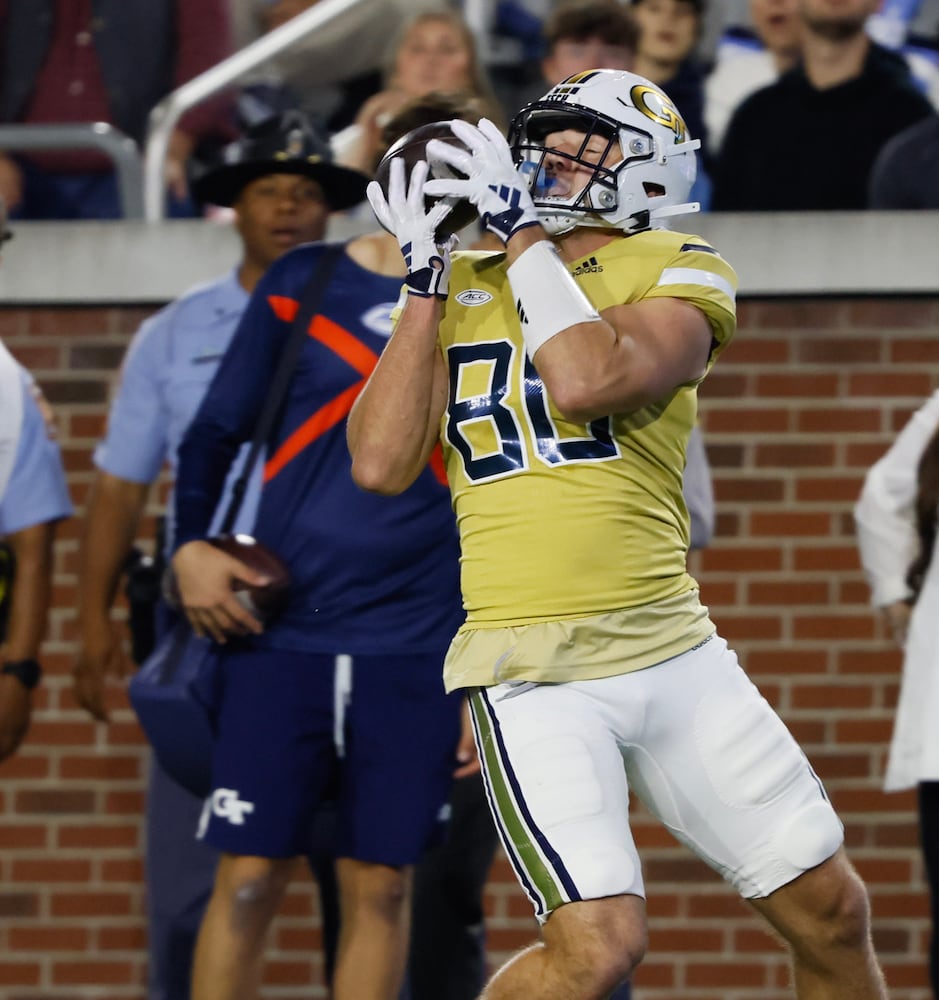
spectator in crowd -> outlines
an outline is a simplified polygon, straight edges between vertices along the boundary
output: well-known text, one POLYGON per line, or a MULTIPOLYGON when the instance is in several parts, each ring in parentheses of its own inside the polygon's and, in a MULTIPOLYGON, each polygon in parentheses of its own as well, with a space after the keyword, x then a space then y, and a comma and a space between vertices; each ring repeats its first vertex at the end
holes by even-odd
MULTIPOLYGON (((229 274, 187 293, 145 322, 135 336, 124 361, 120 386, 111 408, 106 437, 95 452, 96 477, 89 495, 79 552, 79 651, 74 673, 77 700, 94 718, 106 722, 105 687, 107 678, 127 673, 122 640, 111 624, 111 610, 126 557, 135 537, 150 487, 166 461, 175 469, 179 445, 210 383, 254 288, 272 263, 297 244, 323 237, 330 209, 345 209, 361 198, 365 180, 330 164, 328 148, 298 112, 291 112, 253 127, 227 151, 223 164, 196 180, 196 190, 233 205, 235 222, 241 241, 241 259, 229 274)), ((218 853, 194 837, 203 802, 177 785, 152 761, 147 809, 147 872, 151 1000, 189 1000, 191 964, 198 928, 211 892, 218 853)), ((247 493, 236 528, 251 530, 257 503, 257 482, 247 493)), ((173 624, 170 610, 163 604, 157 611, 160 634, 173 624)), ((175 534, 171 516, 165 544, 168 553, 175 534)))
POLYGON ((885 455, 869 469, 854 512, 862 563, 870 585, 872 604, 879 609, 894 640, 904 651, 901 688, 885 780, 886 791, 917 789, 921 840, 930 895, 932 932, 928 963, 934 996, 939 996, 939 760, 939 614, 939 563, 935 551, 939 497, 939 392, 935 393, 910 419, 885 455))
POLYGON ((866 32, 877 42, 902 54, 909 66, 915 83, 929 98, 934 107, 939 111, 939 27, 939 2, 935 0, 883 0, 878 9, 866 22, 866 32))
MULTIPOLYGON (((42 675, 38 657, 46 628, 52 588, 53 546, 57 523, 73 513, 50 408, 30 375, 16 362, 0 340, 0 536, 5 546, 5 556, 0 571, 0 762, 13 755, 28 732, 33 704, 33 692, 42 675)), ((8 240, 6 207, 0 198, 0 240, 8 240)))
POLYGON ((411 870, 437 836, 454 777, 477 767, 468 730, 459 744, 462 698, 445 694, 441 678, 442 654, 463 617, 458 580, 459 547, 448 492, 431 462, 410 491, 391 504, 363 493, 352 483, 344 418, 387 341, 391 314, 406 272, 393 238, 368 233, 343 246, 307 245, 284 255, 259 281, 208 392, 179 449, 174 567, 183 606, 195 630, 224 644, 212 786, 199 834, 222 852, 209 905, 200 931, 193 975, 193 1000, 221 1000, 253 994, 260 976, 265 937, 294 870, 293 859, 309 841, 311 823, 330 794, 338 812, 335 851, 341 914, 339 950, 332 988, 336 1000, 395 1000, 407 963, 411 870), (239 445, 250 438, 304 287, 335 250, 338 255, 269 441, 264 483, 254 535, 287 563, 292 579, 288 608, 263 628, 232 594, 233 578, 258 582, 245 566, 204 541, 227 473, 239 445), (233 822, 227 789, 237 789, 240 822, 233 822))
POLYGON ((546 51, 541 61, 542 81, 542 92, 572 75, 594 68, 630 69, 635 60, 638 41, 638 28, 629 8, 619 0, 562 0, 554 8, 545 25, 544 32, 546 51))
POLYGON ((332 138, 338 162, 368 172, 372 169, 380 143, 381 129, 394 113, 408 101, 435 91, 465 91, 484 100, 488 116, 501 121, 501 111, 479 56, 472 33, 460 14, 452 9, 415 15, 404 24, 389 49, 384 76, 384 89, 371 97, 360 108, 354 124, 332 138))
MULTIPOLYGON (((529 81, 515 88, 503 87, 506 106, 516 109, 538 100, 550 89, 570 76, 599 67, 629 69, 635 60, 638 30, 629 8, 620 0, 559 0, 545 20, 543 30, 545 56, 533 66, 529 81)), ((502 248, 492 235, 484 230, 470 248, 497 250, 502 248)))
POLYGON ((632 9, 639 28, 639 36, 634 71, 656 84, 667 93, 678 109, 691 135, 706 145, 706 131, 703 109, 703 68, 695 54, 702 30, 705 5, 704 0, 633 0, 632 9))
POLYGON ((634 69, 637 74, 651 80, 665 91, 680 113, 691 136, 701 141, 701 150, 697 155, 697 176, 689 197, 706 210, 710 205, 711 185, 709 170, 703 152, 708 145, 704 115, 704 70, 696 55, 705 17, 705 0, 633 0, 632 8, 639 30, 638 44, 634 69))
POLYGON ((877 153, 894 134, 932 113, 928 100, 916 89, 903 58, 871 41, 865 30, 865 21, 877 8, 880 0, 847 0, 836 6, 825 0, 802 0, 802 61, 774 83, 752 94, 733 114, 715 168, 713 210, 748 211, 849 210, 867 207, 869 178, 877 153))
POLYGON ((939 209, 939 114, 935 113, 900 132, 888 141, 877 157, 872 170, 869 193, 869 208, 886 210, 899 209, 939 209))
MULTIPOLYGON (((381 70, 388 47, 388 40, 396 35, 403 20, 418 13, 448 8, 448 0, 372 0, 368 3, 354 6, 258 68, 243 80, 238 100, 239 118, 249 123, 281 110, 299 108, 311 116, 319 130, 332 133, 350 125, 362 104, 382 87, 381 70)), ((315 0, 230 0, 235 47, 241 48, 266 33, 280 27, 319 2, 315 0)))
POLYGON ((468 690, 486 786, 504 845, 541 925, 541 939, 503 965, 485 989, 484 997, 607 997, 641 960, 648 942, 640 861, 629 832, 629 788, 683 841, 734 885, 789 943, 797 992, 803 997, 885 1000, 885 987, 871 943, 868 895, 842 850, 843 827, 804 755, 717 634, 686 570, 688 532, 680 492, 684 452, 695 416, 695 393, 735 331, 735 273, 714 249, 679 232, 656 231, 656 220, 683 212, 694 171, 691 144, 674 140, 682 119, 664 93, 634 74, 602 69, 519 116, 518 170, 502 135, 489 122, 451 124, 469 151, 435 142, 428 151, 460 173, 425 181, 423 171, 368 189, 370 203, 408 257, 408 293, 388 345, 349 417, 354 479, 365 488, 391 496, 409 488, 440 437, 460 529, 466 622, 451 645, 445 665, 447 688, 468 690), (424 196, 468 198, 507 248, 504 257, 454 254, 435 236, 442 206, 425 207, 424 196), (663 155, 650 162, 647 135, 663 155))
POLYGON ((716 61, 705 82, 704 116, 707 133, 707 155, 710 161, 717 156, 732 113, 752 93, 776 80, 780 74, 791 69, 799 58, 802 19, 799 10, 799 0, 750 0, 749 8, 753 31, 743 39, 738 35, 732 42, 719 47, 716 61))
POLYGON ((574 74, 597 68, 631 69, 635 61, 639 30, 629 7, 621 0, 558 0, 545 21, 543 28, 544 54, 538 65, 538 77, 519 93, 512 95, 511 106, 514 110, 542 97, 547 90, 574 74))
MULTIPOLYGON (((3 58, 0 64, 0 123, 40 124, 107 122, 142 145, 151 109, 173 89, 230 55, 227 0, 0 0, 3 58)), ((0 152, 0 188, 14 217, 26 219, 76 219, 121 217, 117 179, 110 158, 95 150, 62 150, 0 152)), ((184 116, 170 136, 166 168, 170 215, 192 215, 194 210, 188 195, 187 164, 201 143, 232 136, 227 100, 221 98, 206 102, 184 116)))

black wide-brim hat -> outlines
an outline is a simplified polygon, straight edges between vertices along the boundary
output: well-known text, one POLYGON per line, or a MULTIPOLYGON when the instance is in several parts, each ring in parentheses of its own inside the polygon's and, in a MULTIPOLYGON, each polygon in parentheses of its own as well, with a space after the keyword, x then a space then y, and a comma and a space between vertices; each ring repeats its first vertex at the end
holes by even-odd
POLYGON ((206 169, 204 173, 193 180, 192 189, 194 196, 200 201, 228 207, 235 203, 245 186, 252 181, 269 174, 294 174, 309 177, 320 184, 331 210, 338 211, 355 206, 365 198, 365 190, 370 178, 361 172, 335 164, 329 144, 318 135, 308 117, 299 111, 290 110, 259 122, 247 129, 242 137, 229 145, 222 151, 221 162, 206 169))

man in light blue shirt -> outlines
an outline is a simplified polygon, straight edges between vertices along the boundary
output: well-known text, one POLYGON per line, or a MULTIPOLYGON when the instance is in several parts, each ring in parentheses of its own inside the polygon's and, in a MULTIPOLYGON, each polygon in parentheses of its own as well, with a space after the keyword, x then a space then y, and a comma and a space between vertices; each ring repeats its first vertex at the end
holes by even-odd
POLYGON ((14 359, 0 341, 0 538, 4 543, 4 557, 0 583, 0 761, 12 755, 25 736, 31 720, 32 692, 41 677, 38 655, 46 625, 52 585, 53 545, 57 522, 71 515, 72 509, 50 411, 33 379, 14 359))
MULTIPOLYGON (((121 636, 111 623, 111 608, 126 558, 133 544, 150 489, 166 462, 174 472, 178 447, 201 402, 256 284, 271 263, 298 244, 323 238, 329 211, 351 207, 363 197, 366 178, 332 165, 327 147, 298 113, 291 111, 253 128, 226 152, 226 177, 232 178, 231 198, 244 255, 231 273, 187 293, 146 321, 135 335, 123 365, 120 386, 110 411, 107 435, 94 454, 98 471, 89 498, 80 547, 79 654, 74 671, 77 701, 96 719, 107 721, 105 690, 108 676, 124 677, 129 669, 121 636)), ((217 853, 194 837, 203 804, 152 764, 147 812, 146 876, 150 938, 149 1000, 188 1000, 193 949, 201 918, 212 887, 217 853)), ((236 531, 252 527, 258 497, 257 480, 243 502, 236 531)), ((172 551, 173 524, 167 530, 166 551, 172 551)))

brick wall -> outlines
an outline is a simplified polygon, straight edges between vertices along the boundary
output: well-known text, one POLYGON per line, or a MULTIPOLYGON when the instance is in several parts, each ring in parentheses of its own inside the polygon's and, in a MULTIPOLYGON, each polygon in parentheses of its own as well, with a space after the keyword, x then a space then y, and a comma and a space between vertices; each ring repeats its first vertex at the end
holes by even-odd
MULTIPOLYGON (((863 474, 915 408, 939 383, 939 299, 750 300, 741 307, 741 333, 702 392, 702 419, 714 472, 720 514, 716 542, 692 560, 713 615, 750 673, 801 740, 846 823, 850 854, 871 888, 876 942, 896 1000, 926 1000, 927 909, 912 793, 885 795, 880 789, 901 661, 869 609, 854 542, 851 511, 863 474)), ((141 1000, 145 971, 141 837, 146 752, 133 717, 117 689, 111 726, 98 726, 74 706, 69 676, 73 652, 77 522, 62 526, 57 550, 56 599, 44 659, 48 669, 30 737, 18 756, 0 767, 0 993, 2 1000, 141 1000)), ((784 955, 742 902, 638 809, 634 823, 648 882, 652 948, 636 979, 638 1000, 779 1000, 788 996, 784 955)), ((59 414, 64 455, 76 504, 82 505, 90 478, 90 451, 101 432, 110 379, 131 333, 150 308, 56 308, 0 309, 0 334, 16 356, 33 370, 59 414)), ((266 995, 280 998, 321 997, 315 896, 308 882, 300 882, 291 893, 273 932, 266 995)), ((490 948, 494 962, 533 938, 533 921, 504 860, 496 861, 488 891, 490 948)))

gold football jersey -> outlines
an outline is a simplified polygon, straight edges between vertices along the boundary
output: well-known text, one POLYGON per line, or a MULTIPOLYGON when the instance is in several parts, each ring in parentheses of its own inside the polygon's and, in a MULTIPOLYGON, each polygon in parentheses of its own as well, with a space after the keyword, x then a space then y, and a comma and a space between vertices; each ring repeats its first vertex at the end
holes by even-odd
MULTIPOLYGON (((696 417, 696 384, 683 385, 668 399, 632 413, 614 415, 579 426, 564 419, 554 407, 525 351, 503 253, 456 253, 438 339, 449 372, 450 400, 440 430, 462 545, 462 583, 467 619, 464 629, 486 629, 601 615, 618 609, 641 608, 658 603, 689 605, 681 596, 696 597, 697 585, 685 570, 689 528, 682 492, 685 446, 696 417)), ((736 277, 731 267, 702 238, 658 230, 618 239, 568 267, 597 310, 653 297, 675 297, 691 303, 706 313, 714 333, 709 367, 734 334, 736 277)))

